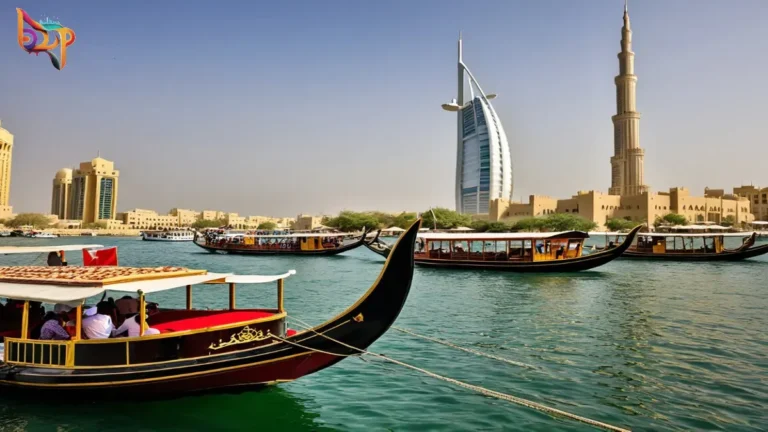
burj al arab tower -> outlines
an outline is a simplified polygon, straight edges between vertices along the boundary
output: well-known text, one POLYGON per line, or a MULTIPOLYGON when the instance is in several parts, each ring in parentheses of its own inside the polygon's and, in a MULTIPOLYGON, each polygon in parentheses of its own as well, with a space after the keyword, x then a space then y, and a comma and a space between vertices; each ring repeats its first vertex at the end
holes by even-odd
POLYGON ((496 94, 486 94, 462 59, 462 40, 460 35, 458 42, 458 87, 457 98, 450 103, 442 105, 443 110, 457 112, 457 155, 455 191, 456 195, 456 211, 468 214, 483 214, 489 212, 489 200, 498 198, 511 199, 513 192, 513 177, 510 151, 508 141, 500 120, 490 101, 495 98, 496 94), (465 72, 467 77, 470 97, 468 102, 464 103, 464 82, 465 72))

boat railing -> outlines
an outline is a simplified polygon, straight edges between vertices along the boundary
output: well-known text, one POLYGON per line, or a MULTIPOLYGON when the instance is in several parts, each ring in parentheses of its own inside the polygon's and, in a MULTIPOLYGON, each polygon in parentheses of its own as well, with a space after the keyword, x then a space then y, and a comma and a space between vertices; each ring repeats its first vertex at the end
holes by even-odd
POLYGON ((29 365, 47 367, 59 367, 72 366, 74 363, 74 350, 73 341, 40 340, 36 340, 13 338, 6 337, 4 349, 4 363, 14 365, 29 365))

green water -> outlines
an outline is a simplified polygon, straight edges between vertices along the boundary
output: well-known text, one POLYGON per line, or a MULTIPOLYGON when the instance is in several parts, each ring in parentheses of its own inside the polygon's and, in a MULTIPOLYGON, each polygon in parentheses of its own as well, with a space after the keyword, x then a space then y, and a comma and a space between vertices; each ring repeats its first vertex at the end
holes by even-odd
MULTIPOLYGON (((557 275, 525 275, 416 269, 412 293, 396 325, 534 366, 526 369, 461 352, 390 331, 370 349, 456 379, 526 398, 604 422, 639 430, 709 430, 756 431, 768 427, 768 289, 768 259, 763 257, 739 263, 677 264, 617 260, 592 272, 557 275)), ((198 396, 168 401, 139 403, 39 404, 17 401, 9 394, 0 399, 0 430, 62 431, 311 430, 592 430, 588 427, 470 392, 398 367, 351 358, 317 374, 262 391, 233 395, 198 396)), ((331 258, 225 256, 202 253, 192 244, 149 243, 131 239, 81 238, 49 240, 3 239, 2 244, 98 243, 119 246, 120 264, 140 266, 178 265, 224 272, 273 274, 296 268, 297 275, 287 280, 285 304, 289 313, 315 325, 353 303, 375 279, 384 260, 362 248, 331 258)), ((275 305, 274 286, 240 287, 237 304, 244 306, 275 305)), ((225 307, 227 300, 225 287, 199 287, 194 292, 195 306, 225 307)), ((151 297, 165 306, 184 307, 184 291, 176 290, 151 297)), ((2 262, 17 262, 19 258, 6 256, 2 262)), ((70 263, 81 262, 73 253, 70 263)))

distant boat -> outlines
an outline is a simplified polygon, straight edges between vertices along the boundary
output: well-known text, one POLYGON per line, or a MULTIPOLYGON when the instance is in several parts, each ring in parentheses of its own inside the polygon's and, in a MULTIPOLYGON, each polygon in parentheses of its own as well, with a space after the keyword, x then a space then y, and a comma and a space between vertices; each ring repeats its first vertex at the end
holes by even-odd
POLYGON ((31 232, 28 236, 32 238, 57 238, 58 236, 54 234, 46 232, 31 232))
POLYGON ((143 231, 142 234, 142 239, 146 241, 158 241, 173 242, 194 241, 194 232, 190 231, 143 231))
POLYGON ((5 230, 4 231, 0 231, 0 237, 10 237, 11 235, 11 231, 5 230))
POLYGON ((79 235, 82 236, 97 236, 97 233, 93 232, 83 232, 79 235))

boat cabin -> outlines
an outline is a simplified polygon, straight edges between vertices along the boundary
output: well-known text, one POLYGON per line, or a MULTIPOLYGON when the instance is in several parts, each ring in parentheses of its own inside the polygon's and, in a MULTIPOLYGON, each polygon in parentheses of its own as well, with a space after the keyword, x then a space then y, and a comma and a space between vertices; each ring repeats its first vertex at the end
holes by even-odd
POLYGON ((678 234, 670 233, 657 233, 649 234, 645 233, 638 236, 636 244, 630 247, 629 251, 633 252, 653 254, 719 254, 727 251, 725 243, 727 237, 733 237, 742 238, 743 245, 750 237, 744 233, 724 233, 720 234, 710 233, 682 233, 678 234))
POLYGON ((463 261, 516 261, 527 262, 560 260, 581 257, 584 240, 589 237, 587 233, 576 231, 567 232, 537 233, 470 233, 466 234, 448 233, 423 233, 418 235, 416 257, 421 259, 463 261))
POLYGON ((314 233, 298 234, 276 235, 253 235, 242 233, 226 233, 215 235, 209 235, 204 238, 207 245, 229 248, 251 250, 262 250, 266 251, 273 250, 300 251, 318 251, 332 249, 336 249, 343 245, 344 238, 344 234, 323 234, 314 233))
POLYGON ((0 297, 10 299, 3 309, 8 309, 9 305, 20 310, 18 328, 4 331, 2 360, 7 365, 57 369, 120 368, 162 363, 168 363, 223 354, 273 343, 272 335, 282 337, 286 335, 285 321, 286 313, 283 306, 283 280, 296 272, 272 276, 219 274, 176 267, 142 268, 120 267, 51 267, 17 266, 0 268, 0 297), (269 309, 238 308, 236 302, 236 284, 259 284, 277 281, 277 307, 269 309), (200 290, 211 284, 227 284, 229 297, 228 307, 220 310, 193 309, 193 285, 203 285, 200 290), (116 334, 103 338, 88 338, 84 326, 85 321, 97 315, 107 315, 116 328, 128 320, 134 320, 137 334, 116 334), (147 302, 146 295, 182 287, 186 288, 186 307, 177 309, 162 308, 147 302), (52 319, 42 322, 44 308, 51 307, 69 338, 41 339, 40 327, 52 319), (109 302, 102 301, 108 295, 114 295, 117 301, 109 302), (97 307, 89 306, 101 296, 97 307), (61 311, 70 321, 66 323, 61 311))

